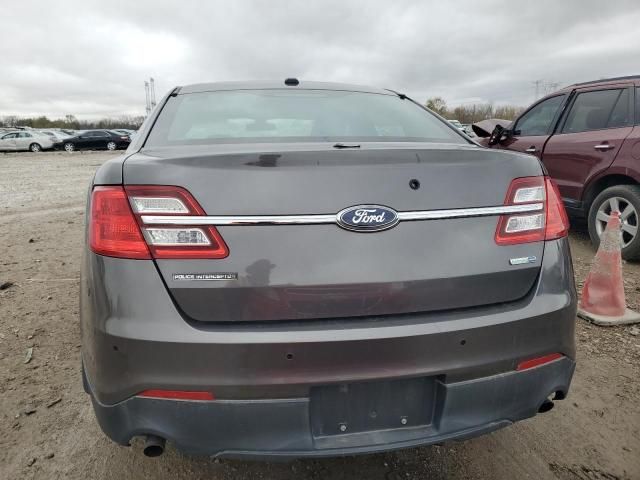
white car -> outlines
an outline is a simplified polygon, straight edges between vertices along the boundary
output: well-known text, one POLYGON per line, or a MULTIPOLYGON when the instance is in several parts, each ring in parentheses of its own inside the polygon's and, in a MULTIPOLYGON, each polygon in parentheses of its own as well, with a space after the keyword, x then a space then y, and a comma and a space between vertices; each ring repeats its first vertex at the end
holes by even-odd
POLYGON ((71 137, 71 135, 69 135, 57 130, 40 130, 39 133, 43 134, 49 137, 53 140, 54 143, 58 143, 62 144, 63 140, 64 140, 71 137))
POLYGON ((449 123, 455 127, 460 130, 464 130, 464 129, 460 121, 456 120, 448 120, 449 123))
POLYGON ((52 138, 39 132, 27 131, 16 131, 0 136, 0 151, 26 151, 39 152, 43 150, 54 148, 54 142, 52 138))

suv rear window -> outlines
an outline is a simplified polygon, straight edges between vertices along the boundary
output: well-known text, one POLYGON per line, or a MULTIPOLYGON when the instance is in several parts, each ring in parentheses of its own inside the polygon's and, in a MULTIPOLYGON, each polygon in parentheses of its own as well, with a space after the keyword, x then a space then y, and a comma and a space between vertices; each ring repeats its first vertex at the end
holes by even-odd
POLYGON ((584 92, 577 95, 563 129, 563 133, 576 133, 586 131, 620 127, 625 126, 629 124, 629 89, 614 89, 584 92))
POLYGON ((457 143, 469 143, 453 128, 409 100, 403 100, 397 96, 371 93, 325 90, 244 90, 191 93, 170 97, 160 114, 146 142, 147 146, 193 145, 201 144, 292 141, 423 141, 457 143))

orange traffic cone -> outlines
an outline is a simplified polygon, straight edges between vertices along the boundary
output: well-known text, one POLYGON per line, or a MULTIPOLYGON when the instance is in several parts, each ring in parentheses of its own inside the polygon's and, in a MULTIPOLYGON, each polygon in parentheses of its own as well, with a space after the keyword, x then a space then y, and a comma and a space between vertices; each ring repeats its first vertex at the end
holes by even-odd
POLYGON ((611 217, 600 239, 600 245, 591 268, 583 287, 582 295, 578 311, 578 316, 599 325, 605 326, 635 323, 640 321, 640 315, 626 307, 622 270, 621 251, 620 212, 612 212, 611 217))

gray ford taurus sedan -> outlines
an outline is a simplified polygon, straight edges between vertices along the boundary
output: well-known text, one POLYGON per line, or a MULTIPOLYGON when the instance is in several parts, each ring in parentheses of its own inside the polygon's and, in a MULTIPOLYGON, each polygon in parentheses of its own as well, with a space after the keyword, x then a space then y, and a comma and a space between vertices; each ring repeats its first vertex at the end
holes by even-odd
POLYGON ((273 457, 330 456, 387 450, 467 438, 486 433, 548 410, 567 394, 575 365, 574 324, 576 297, 567 233, 568 222, 556 188, 535 156, 483 148, 401 93, 359 86, 288 80, 276 83, 216 83, 177 87, 160 102, 124 155, 100 166, 89 190, 86 246, 82 270, 81 305, 83 379, 103 431, 116 442, 127 446, 133 436, 144 436, 146 455, 161 455, 167 440, 178 448, 194 454, 273 457))

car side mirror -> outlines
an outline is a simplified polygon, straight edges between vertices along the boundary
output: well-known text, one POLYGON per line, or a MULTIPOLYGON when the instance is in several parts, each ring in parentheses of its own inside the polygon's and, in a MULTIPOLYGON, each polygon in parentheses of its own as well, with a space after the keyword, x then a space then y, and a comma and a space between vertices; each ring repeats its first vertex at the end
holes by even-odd
POLYGON ((505 141, 512 136, 513 136, 514 132, 513 131, 503 127, 499 124, 495 126, 495 127, 490 136, 488 141, 488 145, 492 146, 501 143, 505 141))

